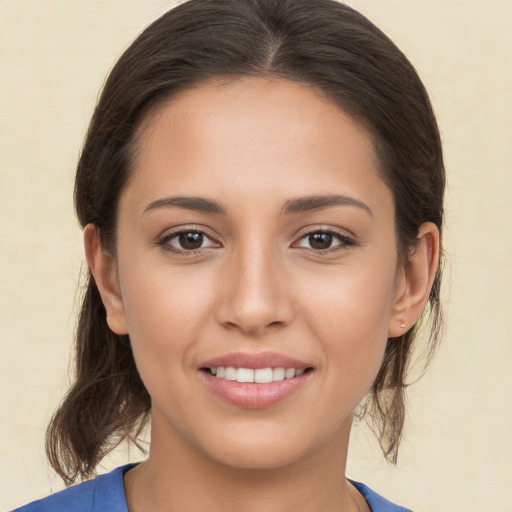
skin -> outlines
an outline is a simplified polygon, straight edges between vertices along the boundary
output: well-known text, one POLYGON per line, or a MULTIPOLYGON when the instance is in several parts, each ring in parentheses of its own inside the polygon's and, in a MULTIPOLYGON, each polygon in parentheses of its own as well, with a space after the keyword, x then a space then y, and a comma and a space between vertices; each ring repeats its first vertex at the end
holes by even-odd
POLYGON ((398 264, 392 191, 382 181, 370 136, 362 127, 313 88, 286 81, 253 78, 225 84, 212 82, 184 92, 152 113, 141 128, 132 177, 120 195, 116 256, 101 249, 94 226, 87 226, 84 233, 87 258, 106 306, 109 325, 115 333, 129 333, 137 366, 152 399, 152 436, 149 460, 126 473, 125 488, 130 511, 266 511, 369 510, 366 503, 344 476, 353 411, 372 385, 381 364, 387 339, 401 334, 413 325, 423 311, 437 266, 439 246, 437 228, 425 223, 418 232, 419 242, 406 267, 398 264), (307 362, 311 368, 305 384, 287 399, 261 410, 237 407, 220 399, 204 384, 200 368, 202 361, 235 351, 257 353, 271 350, 307 362), (290 212, 285 207, 298 198, 334 195, 352 198, 348 203, 290 212), (178 205, 165 205, 161 200, 178 196, 205 198, 221 205, 224 213, 197 211, 178 205), (202 246, 194 251, 182 247, 176 231, 204 231, 202 246), (327 249, 321 251, 309 235, 321 232, 334 232, 327 249))

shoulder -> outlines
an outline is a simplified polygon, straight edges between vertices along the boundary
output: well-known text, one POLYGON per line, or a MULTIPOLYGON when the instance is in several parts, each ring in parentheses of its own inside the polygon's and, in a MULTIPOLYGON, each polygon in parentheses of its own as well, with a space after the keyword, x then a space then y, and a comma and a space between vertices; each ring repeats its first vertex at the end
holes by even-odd
POLYGON ((363 496, 366 500, 371 509, 372 512, 412 512, 411 510, 394 504, 375 492, 363 483, 357 482, 351 480, 351 482, 363 496))
POLYGON ((97 477, 93 479, 73 486, 42 499, 38 500, 16 509, 13 512, 128 512, 123 485, 123 475, 133 465, 129 464, 119 467, 108 473, 97 477))

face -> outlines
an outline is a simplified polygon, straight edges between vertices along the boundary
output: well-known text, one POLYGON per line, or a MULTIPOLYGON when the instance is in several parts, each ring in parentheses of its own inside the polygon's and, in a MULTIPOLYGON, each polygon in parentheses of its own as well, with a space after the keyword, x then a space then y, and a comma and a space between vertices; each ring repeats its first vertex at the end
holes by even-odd
POLYGON ((116 254, 111 291, 102 291, 113 331, 129 333, 139 373, 152 398, 152 449, 165 438, 190 447, 212 460, 235 467, 277 467, 311 455, 322 447, 347 444, 354 408, 369 390, 381 365, 387 340, 397 319, 397 301, 404 291, 404 273, 398 264, 392 194, 380 177, 371 139, 365 130, 314 89, 285 81, 248 79, 228 84, 210 83, 185 92, 154 112, 140 130, 140 142, 131 178, 120 197, 116 254))

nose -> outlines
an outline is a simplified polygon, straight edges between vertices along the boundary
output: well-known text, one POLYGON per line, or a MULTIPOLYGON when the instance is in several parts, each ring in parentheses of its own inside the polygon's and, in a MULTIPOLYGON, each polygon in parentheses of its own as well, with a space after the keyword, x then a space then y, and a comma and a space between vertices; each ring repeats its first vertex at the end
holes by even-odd
POLYGON ((253 336, 260 336, 269 330, 285 326, 290 323, 294 315, 294 310, 291 298, 291 292, 284 263, 273 252, 271 248, 266 249, 261 246, 257 248, 253 246, 234 252, 230 261, 226 261, 226 269, 222 277, 221 291, 216 309, 218 322, 228 329, 240 331, 247 335, 253 336))

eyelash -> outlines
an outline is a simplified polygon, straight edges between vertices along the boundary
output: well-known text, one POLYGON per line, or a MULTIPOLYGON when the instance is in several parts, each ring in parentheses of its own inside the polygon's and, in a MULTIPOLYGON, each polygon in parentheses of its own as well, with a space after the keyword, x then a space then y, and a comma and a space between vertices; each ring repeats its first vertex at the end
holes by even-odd
POLYGON ((338 251, 356 245, 356 241, 348 235, 339 232, 335 230, 322 228, 317 228, 303 234, 294 245, 314 235, 318 234, 331 236, 339 242, 338 244, 333 247, 329 247, 325 249, 316 249, 304 247, 298 247, 301 249, 311 252, 316 255, 321 255, 338 251))
POLYGON ((175 239, 184 234, 198 234, 202 235, 216 245, 219 245, 219 243, 215 241, 213 237, 204 230, 196 227, 192 228, 183 229, 167 234, 163 236, 157 241, 157 245, 161 246, 167 251, 185 255, 191 255, 195 254, 204 249, 204 248, 193 249, 189 250, 185 249, 178 249, 170 247, 170 242, 175 239))
MULTIPOLYGON (((356 245, 356 241, 347 235, 331 229, 314 229, 303 234, 292 246, 292 247, 311 236, 319 234, 333 236, 339 243, 333 247, 329 247, 325 249, 316 249, 305 247, 296 247, 300 249, 314 254, 321 255, 338 251, 356 245)), ((200 247, 196 249, 177 249, 170 246, 170 242, 181 235, 188 234, 200 234, 212 242, 214 247, 219 247, 220 243, 216 241, 213 237, 204 230, 200 228, 194 227, 195 228, 182 229, 165 235, 158 239, 157 244, 167 251, 182 255, 193 255, 207 248, 200 247)))

